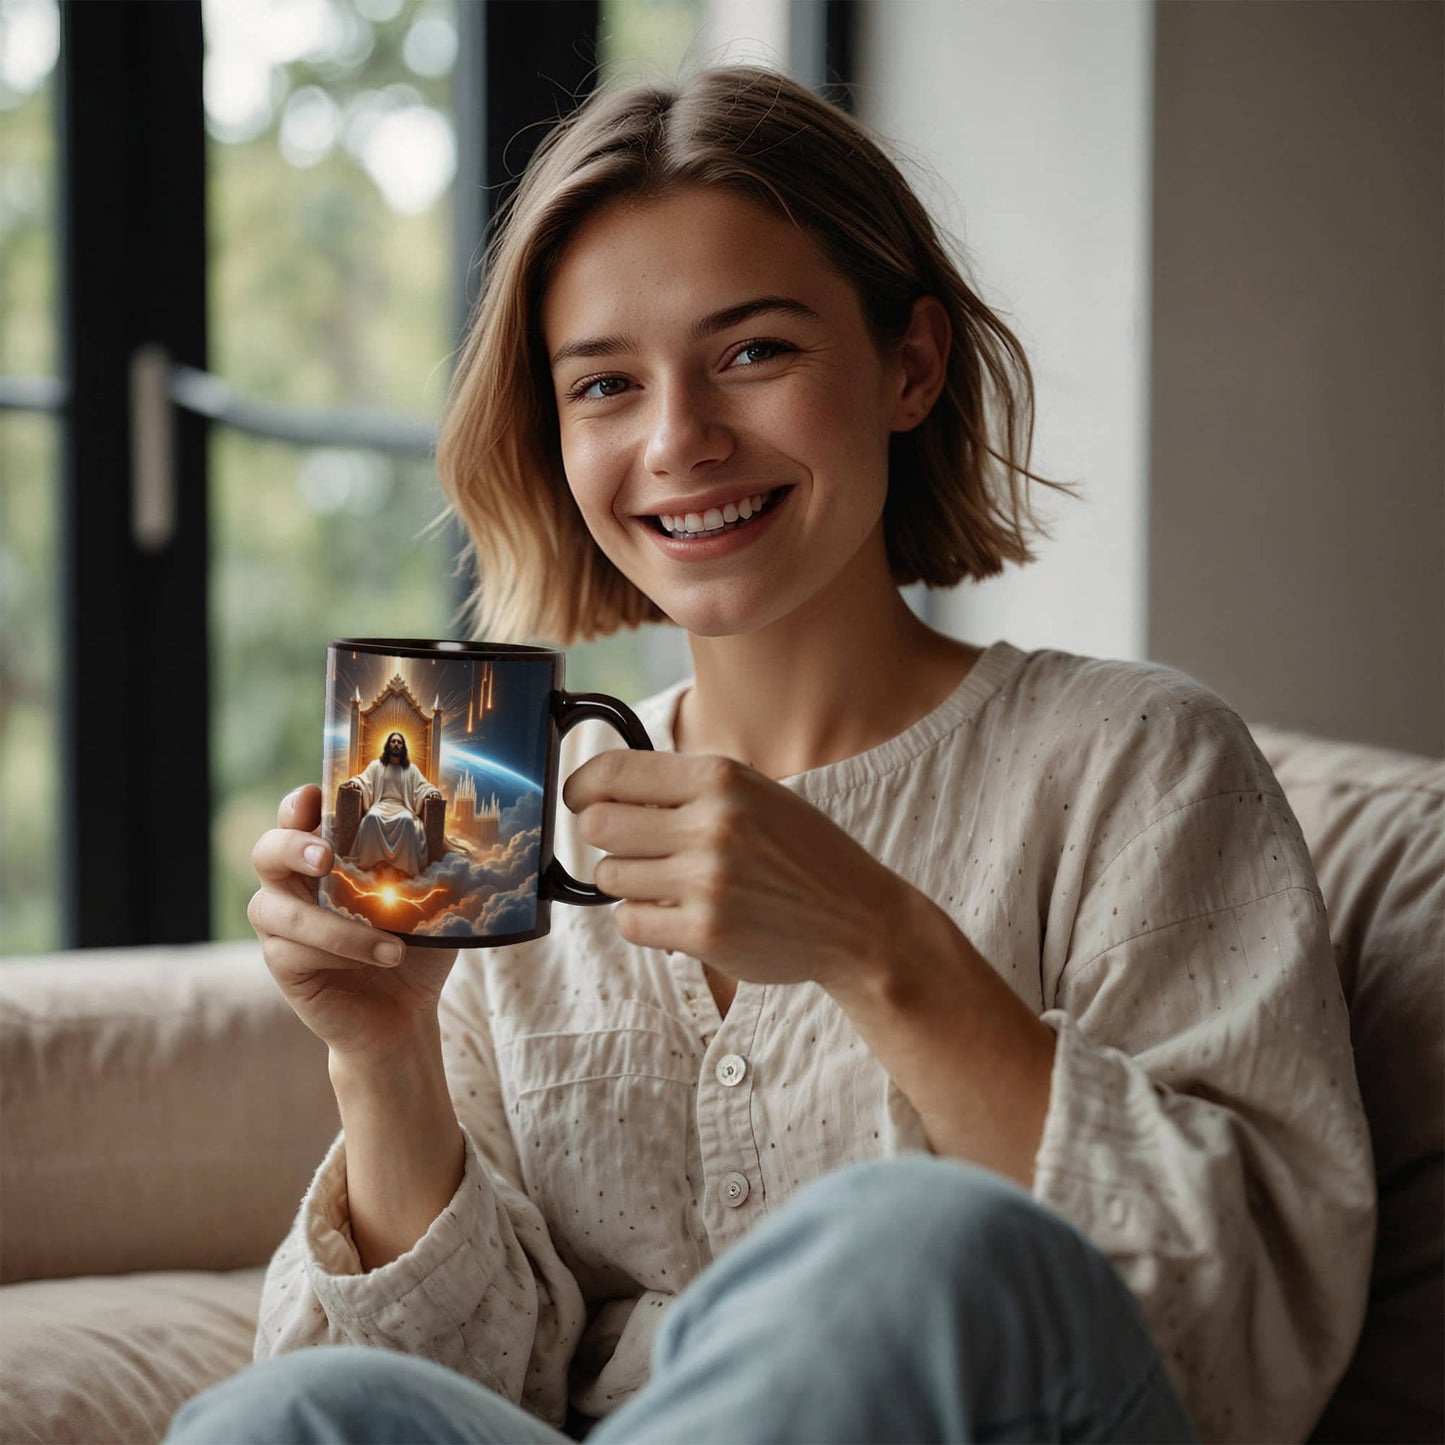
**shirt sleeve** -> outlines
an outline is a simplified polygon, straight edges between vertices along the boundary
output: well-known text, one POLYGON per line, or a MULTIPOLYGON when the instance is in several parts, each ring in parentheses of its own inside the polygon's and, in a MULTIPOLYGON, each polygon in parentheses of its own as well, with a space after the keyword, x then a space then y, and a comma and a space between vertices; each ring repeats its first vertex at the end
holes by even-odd
POLYGON ((465 1174, 453 1198, 411 1250, 375 1270, 363 1273, 350 1228, 346 1194, 344 1133, 334 1141, 308 1189, 293 1225, 265 1274, 254 1354, 257 1360, 320 1343, 371 1345, 419 1355, 466 1375, 557 1426, 566 1417, 568 1371, 585 1323, 585 1305, 575 1279, 559 1257, 540 1211, 526 1193, 497 1084, 484 1008, 469 1007, 465 996, 479 977, 466 972, 473 961, 464 954, 442 995, 440 1014, 449 1086, 465 1140, 465 1174))
POLYGON ((1110 1258, 1134 1293, 1176 1386, 1205 1440, 1305 1440, 1351 1355, 1363 1318, 1376 1220, 1372 1158, 1352 1058, 1347 1010, 1333 960, 1324 905, 1301 832, 1273 776, 1237 716, 1220 708, 1186 747, 1177 785, 1166 789, 1133 835, 1115 842, 1081 901, 1053 1005, 1042 1016, 1058 1037, 1049 1104, 1035 1167, 1035 1197, 1079 1226, 1110 1258))

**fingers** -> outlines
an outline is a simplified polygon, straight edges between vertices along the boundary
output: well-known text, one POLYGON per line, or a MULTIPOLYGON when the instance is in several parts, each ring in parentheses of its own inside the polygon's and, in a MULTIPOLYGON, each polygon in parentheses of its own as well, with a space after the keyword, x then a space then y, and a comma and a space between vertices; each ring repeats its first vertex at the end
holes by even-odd
POLYGON ((406 952, 400 940, 373 927, 341 918, 307 900, 273 888, 263 887, 254 894, 247 909, 248 921, 261 939, 266 959, 273 972, 299 973, 323 969, 341 969, 373 965, 394 966, 402 961, 406 952))
POLYGON ((594 870, 594 884, 612 897, 634 900, 678 902, 679 884, 676 867, 668 860, 633 859, 608 856, 598 860, 594 870))
POLYGON ((331 846, 310 833, 283 826, 265 832, 251 850, 251 863, 262 883, 284 883, 299 875, 308 880, 329 873, 333 859, 331 846))
POLYGON ((663 809, 612 802, 599 802, 587 806, 578 817, 578 833, 583 841, 604 851, 634 857, 665 857, 679 850, 686 842, 686 825, 675 809, 663 809))
POLYGON ((750 770, 731 758, 611 749, 592 757, 568 777, 563 788, 563 801, 572 812, 579 812, 592 803, 608 799, 629 803, 677 806, 701 795, 728 793, 750 774, 750 770))
POLYGON ((279 827, 311 831, 318 827, 321 819, 321 790, 316 784, 304 784, 285 796, 279 805, 277 821, 279 827))

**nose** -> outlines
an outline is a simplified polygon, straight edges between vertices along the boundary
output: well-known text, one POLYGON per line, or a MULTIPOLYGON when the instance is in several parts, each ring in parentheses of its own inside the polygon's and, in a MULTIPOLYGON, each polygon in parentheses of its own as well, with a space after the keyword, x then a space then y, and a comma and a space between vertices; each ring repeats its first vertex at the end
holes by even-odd
POLYGON ((645 467, 653 474, 687 478, 699 469, 724 460, 730 455, 734 445, 732 432, 722 419, 713 412, 705 390, 679 381, 654 389, 655 406, 644 458, 645 467))

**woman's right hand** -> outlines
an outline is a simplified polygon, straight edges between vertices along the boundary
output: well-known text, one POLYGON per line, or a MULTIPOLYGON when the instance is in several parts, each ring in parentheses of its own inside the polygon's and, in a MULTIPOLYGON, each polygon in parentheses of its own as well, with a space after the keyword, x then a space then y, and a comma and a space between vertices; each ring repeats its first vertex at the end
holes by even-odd
POLYGON ((316 903, 317 879, 331 870, 333 849, 317 836, 321 813, 321 790, 308 783, 281 800, 277 827, 261 835, 250 856, 261 885, 248 905, 248 920, 260 939, 267 966, 300 1020, 329 1046, 333 1054, 360 1061, 379 1060, 396 1051, 414 1049, 423 1031, 435 1021, 438 998, 457 957, 456 949, 407 948, 396 937, 357 920, 344 918, 316 903), (306 857, 312 848, 320 848, 319 857, 306 857))

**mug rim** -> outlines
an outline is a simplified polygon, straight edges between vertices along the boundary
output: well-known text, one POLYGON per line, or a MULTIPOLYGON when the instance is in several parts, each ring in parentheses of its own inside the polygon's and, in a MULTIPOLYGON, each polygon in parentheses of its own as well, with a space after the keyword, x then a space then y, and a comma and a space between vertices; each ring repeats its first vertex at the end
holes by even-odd
POLYGON ((397 656, 412 655, 439 659, 509 657, 555 658, 564 655, 562 649, 541 645, 443 639, 371 638, 333 638, 327 645, 331 648, 397 656))

